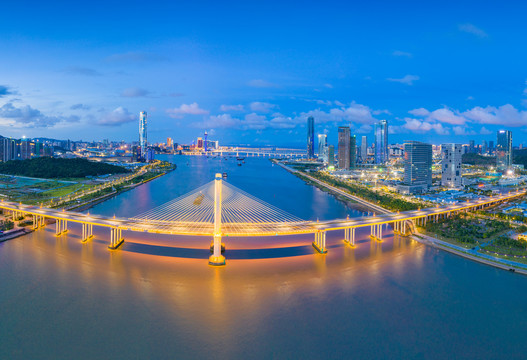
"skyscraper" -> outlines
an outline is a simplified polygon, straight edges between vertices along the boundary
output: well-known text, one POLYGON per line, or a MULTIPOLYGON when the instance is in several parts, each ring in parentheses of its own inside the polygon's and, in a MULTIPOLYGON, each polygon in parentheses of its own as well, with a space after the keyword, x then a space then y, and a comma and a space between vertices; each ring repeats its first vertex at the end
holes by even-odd
POLYGON ((314 118, 310 116, 307 120, 307 155, 309 159, 313 159, 314 157, 314 118))
POLYGON ((327 135, 325 134, 319 134, 318 137, 318 157, 325 163, 329 162, 328 161, 328 154, 327 139, 327 135))
POLYGON ((328 148, 328 166, 334 166, 335 164, 335 158, 334 153, 335 155, 334 147, 333 145, 329 145, 328 148))
POLYGON ((432 183, 432 146, 433 145, 416 141, 408 141, 404 143, 404 185, 398 186, 398 190, 405 193, 412 193, 425 191, 432 183))
POLYGON ((469 151, 467 152, 471 153, 475 153, 476 152, 475 149, 475 142, 474 140, 470 140, 469 143, 469 151))
POLYGON ((461 173, 462 157, 462 144, 441 144, 442 160, 442 169, 441 186, 449 188, 458 188, 462 186, 462 177, 461 173))
POLYGON ((142 158, 146 159, 147 147, 148 144, 147 139, 147 112, 145 111, 141 111, 140 113, 139 124, 139 144, 141 152, 141 154, 140 154, 142 158))
POLYGON ((350 127, 338 127, 338 158, 339 163, 338 164, 340 169, 348 170, 350 167, 350 142, 351 138, 350 133, 350 127))
POLYGON ((367 159, 367 138, 366 136, 362 136, 361 147, 360 145, 361 155, 361 159, 362 163, 366 163, 367 159))
POLYGON ((489 143, 488 150, 490 155, 492 155, 494 151, 494 141, 490 140, 489 143))
POLYGON ((511 131, 505 130, 499 130, 497 133, 496 158, 497 162, 497 171, 505 171, 509 169, 512 165, 512 135, 511 131))
POLYGON ((375 126, 375 164, 385 164, 388 160, 388 124, 386 120, 380 120, 375 126))
POLYGON ((483 154, 487 154, 488 152, 488 148, 487 141, 485 140, 483 140, 482 144, 481 153, 483 154))
POLYGON ((356 137, 357 136, 354 135, 350 136, 350 168, 352 169, 356 167, 357 152, 356 137))

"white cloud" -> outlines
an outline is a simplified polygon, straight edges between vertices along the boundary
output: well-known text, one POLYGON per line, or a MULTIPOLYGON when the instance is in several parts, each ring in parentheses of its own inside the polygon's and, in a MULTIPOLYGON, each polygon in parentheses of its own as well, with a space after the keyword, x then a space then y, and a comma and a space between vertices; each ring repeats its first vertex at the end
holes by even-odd
POLYGON ((270 88, 279 87, 275 84, 262 79, 255 79, 250 81, 249 80, 248 84, 250 87, 261 88, 270 88))
POLYGON ((467 33, 472 34, 481 38, 485 38, 488 37, 487 33, 483 30, 470 23, 466 23, 464 24, 460 24, 458 27, 459 31, 467 33))
POLYGON ((412 118, 405 118, 405 123, 402 127, 412 132, 418 132, 423 133, 428 132, 432 130, 436 132, 439 135, 448 135, 449 133, 448 129, 444 128, 441 123, 433 123, 412 118))
POLYGON ((333 89, 333 85, 328 83, 327 83, 323 85, 325 86, 324 87, 331 89, 333 89))
POLYGON ((461 114, 472 121, 483 124, 505 125, 514 127, 525 126, 527 125, 527 111, 520 111, 510 104, 506 104, 499 107, 488 106, 484 108, 480 107, 476 107, 461 114))
POLYGON ((221 105, 220 107, 220 111, 224 112, 235 111, 244 111, 244 106, 240 104, 238 105, 221 105))
POLYGON ((126 97, 145 97, 149 95, 150 93, 148 90, 136 87, 131 87, 133 88, 128 88, 123 90, 121 94, 121 96, 126 97))
POLYGON ((393 56, 402 57, 406 57, 411 58, 413 55, 411 53, 403 51, 395 50, 392 54, 393 56))
POLYGON ((493 132, 489 130, 484 127, 483 126, 480 130, 480 134, 483 135, 489 135, 493 133, 493 132))
POLYGON ((44 114, 39 110, 27 105, 18 107, 9 102, 0 107, 0 124, 4 126, 21 127, 52 127, 59 123, 66 122, 77 122, 81 119, 77 116, 65 116, 61 115, 55 116, 49 116, 44 114))
POLYGON ((422 108, 412 110, 408 112, 414 116, 425 117, 427 122, 432 122, 437 121, 442 123, 446 123, 454 125, 461 125, 466 123, 466 118, 460 115, 458 111, 455 112, 447 108, 442 108, 435 110, 431 112, 426 109, 422 108))
POLYGON ((130 113, 127 109, 122 107, 118 107, 112 111, 104 114, 97 122, 98 125, 109 126, 118 126, 127 123, 132 122, 137 120, 136 116, 130 113))
POLYGON ((476 133, 472 130, 468 129, 470 128, 459 126, 455 126, 451 129, 453 130, 455 135, 475 135, 476 133))
POLYGON ((181 106, 171 109, 167 109, 166 111, 171 117, 176 118, 182 118, 186 115, 205 115, 209 114, 209 110, 201 109, 199 105, 195 102, 191 104, 182 104, 181 106))
POLYGON ((270 103, 262 102, 252 102, 250 105, 250 109, 255 112, 259 112, 264 113, 270 112, 272 109, 276 108, 276 105, 270 103))
POLYGON ((393 82, 397 82, 411 86, 414 82, 420 79, 420 77, 416 75, 406 75, 402 78, 387 78, 387 80, 393 82))
POLYGON ((430 113, 427 109, 423 108, 417 108, 419 109, 414 109, 409 111, 409 113, 415 116, 419 116, 421 117, 428 116, 430 113))

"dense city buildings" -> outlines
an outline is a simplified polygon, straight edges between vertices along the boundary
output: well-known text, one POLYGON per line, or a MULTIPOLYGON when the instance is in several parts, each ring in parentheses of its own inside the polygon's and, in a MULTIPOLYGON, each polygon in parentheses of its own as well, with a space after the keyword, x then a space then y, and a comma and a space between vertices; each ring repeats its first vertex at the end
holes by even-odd
POLYGON ((357 136, 354 135, 350 136, 350 169, 354 169, 356 167, 357 153, 356 137, 357 136))
POLYGON ((409 141, 404 143, 404 183, 398 186, 398 190, 402 193, 416 193, 426 191, 432 184, 432 146, 433 145, 417 141, 409 141))
POLYGON ((318 137, 318 155, 319 159, 326 163, 328 162, 328 154, 327 135, 325 134, 319 134, 318 137))
POLYGON ((307 157, 312 160, 315 156, 314 151, 314 118, 310 116, 307 120, 307 157))
POLYGON ((462 144, 441 144, 442 162, 442 167, 441 186, 449 188, 460 188, 462 185, 462 144))
POLYGON ((351 142, 350 128, 348 127, 342 126, 338 128, 338 161, 339 161, 338 165, 340 169, 348 170, 350 169, 351 161, 350 154, 351 156, 351 147, 350 140, 351 142))
POLYGON ((375 164, 387 164, 389 156, 388 153, 388 124, 386 120, 382 120, 375 124, 375 164))
POLYGON ((497 170, 504 172, 511 168, 512 164, 512 135, 511 131, 505 130, 500 130, 497 132, 496 161, 497 170))
POLYGON ((140 112, 139 121, 139 144, 141 152, 141 157, 145 157, 146 152, 148 144, 147 137, 147 115, 146 111, 142 111, 140 112))
POLYGON ((335 163, 335 152, 334 147, 333 145, 329 145, 328 148, 328 166, 334 167, 335 163))
POLYGON ((367 161, 367 149, 367 137, 366 136, 362 136, 362 138, 360 148, 360 157, 361 163, 366 163, 367 161))

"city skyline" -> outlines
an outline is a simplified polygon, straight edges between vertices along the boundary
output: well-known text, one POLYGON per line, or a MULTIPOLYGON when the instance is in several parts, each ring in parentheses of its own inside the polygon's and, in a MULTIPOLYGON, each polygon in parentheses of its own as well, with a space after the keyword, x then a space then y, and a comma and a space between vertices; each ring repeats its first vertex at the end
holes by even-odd
POLYGON ((322 8, 307 2, 300 12, 293 4, 282 4, 279 16, 272 4, 240 9, 231 4, 219 5, 166 4, 146 7, 133 3, 119 9, 120 17, 100 16, 97 3, 79 18, 67 12, 67 7, 55 3, 43 8, 11 3, 5 6, 5 11, 14 14, 24 12, 25 16, 5 19, 0 26, 3 35, 0 45, 10 56, 0 59, 2 78, 0 85, 0 134, 14 138, 40 136, 78 140, 135 140, 139 111, 149 112, 149 135, 153 142, 161 142, 169 135, 180 142, 189 142, 206 131, 226 144, 277 145, 304 146, 307 117, 315 117, 315 134, 327 133, 329 144, 337 144, 337 126, 349 126, 353 135, 372 135, 375 122, 386 119, 390 124, 390 138, 399 143, 412 134, 419 141, 440 143, 490 140, 498 129, 513 130, 515 146, 527 142, 527 134, 519 130, 527 123, 526 100, 526 74, 521 65, 527 54, 516 42, 523 37, 523 4, 516 4, 513 12, 506 5, 497 10, 467 1, 457 8, 453 4, 429 5, 408 2, 410 22, 402 22, 397 18, 404 15, 399 4, 379 3, 340 6, 330 2, 322 8), (144 18, 144 27, 129 26, 130 18, 144 18), (333 28, 339 20, 347 19, 350 26, 333 28), (238 27, 247 24, 248 31, 241 35, 238 27), (440 21, 430 21, 429 13, 435 13, 440 21), (256 20, 250 16, 256 9, 260 13, 256 20), (329 21, 320 17, 321 13, 328 15, 329 21), (175 13, 177 21, 167 21, 175 13))

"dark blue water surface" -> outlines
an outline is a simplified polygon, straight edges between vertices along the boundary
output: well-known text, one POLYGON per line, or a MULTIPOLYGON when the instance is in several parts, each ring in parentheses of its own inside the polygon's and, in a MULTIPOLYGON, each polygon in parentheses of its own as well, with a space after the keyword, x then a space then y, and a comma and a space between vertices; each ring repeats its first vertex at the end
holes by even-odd
MULTIPOLYGON (((412 359, 521 359, 526 358, 527 278, 470 261, 394 235, 386 228, 383 243, 369 241, 369 229, 358 230, 358 246, 354 249, 344 246, 341 232, 328 233, 328 255, 315 254, 311 246, 312 235, 282 237, 225 239, 227 267, 213 268, 207 265, 209 238, 125 233, 126 242, 119 251, 107 250, 109 234, 106 229, 95 229, 95 240, 80 244, 80 228, 70 224, 70 233, 57 239, 51 226, 15 240, 0 243, 0 359, 7 359, 202 359, 206 358, 295 359, 347 358, 412 359)), ((228 182, 265 201, 304 219, 323 219, 362 215, 327 194, 308 185, 267 160, 249 158, 240 168, 235 161, 176 156, 168 158, 178 164, 178 170, 94 207, 89 212, 126 217, 137 214, 166 202, 212 180, 215 172, 228 172, 228 182)))

